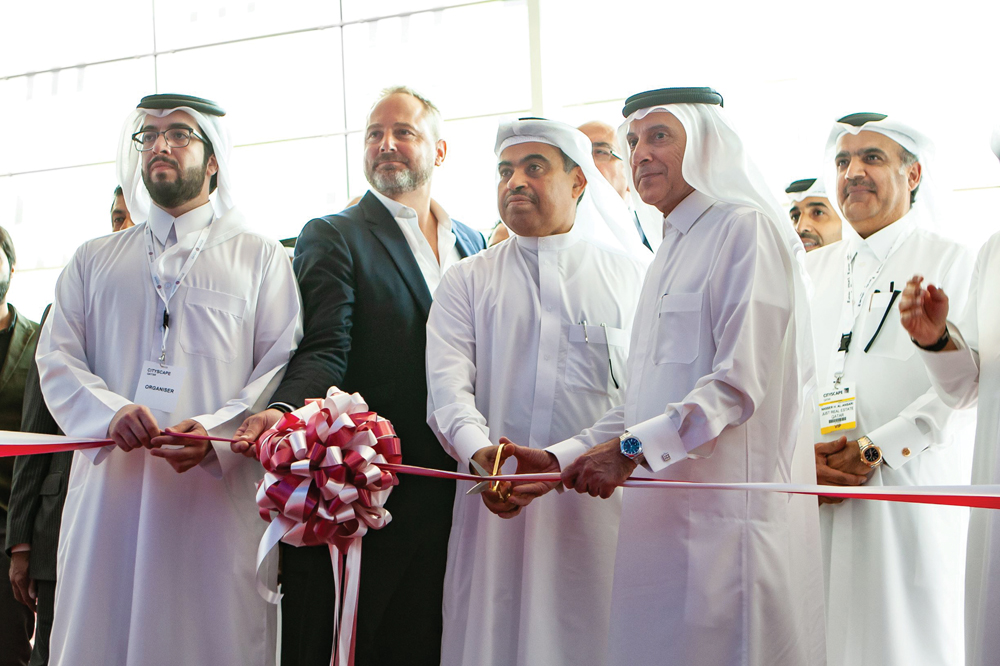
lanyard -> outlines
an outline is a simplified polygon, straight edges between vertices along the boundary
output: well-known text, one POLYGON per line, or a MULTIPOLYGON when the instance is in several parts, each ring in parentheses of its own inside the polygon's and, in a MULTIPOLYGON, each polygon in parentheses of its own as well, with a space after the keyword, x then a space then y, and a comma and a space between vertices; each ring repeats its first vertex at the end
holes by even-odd
POLYGON ((150 274, 158 296, 164 302, 164 312, 162 321, 161 352, 158 360, 161 366, 165 366, 166 352, 166 346, 169 333, 169 302, 177 291, 182 281, 190 271, 206 242, 210 231, 212 219, 200 233, 193 249, 189 254, 180 271, 175 278, 164 285, 157 274, 155 268, 155 248, 152 231, 147 221, 145 229, 145 241, 150 274))
MULTIPOLYGON (((858 249, 853 252, 849 249, 845 256, 846 263, 845 272, 845 296, 842 306, 839 328, 842 332, 833 362, 834 387, 839 387, 843 379, 846 365, 846 359, 850 346, 857 316, 861 310, 863 302, 867 294, 879 277, 887 261, 910 234, 904 232, 899 235, 884 258, 856 296, 856 279, 854 275, 854 268, 858 253, 858 249)), ((868 347, 872 346, 870 341, 868 347)))

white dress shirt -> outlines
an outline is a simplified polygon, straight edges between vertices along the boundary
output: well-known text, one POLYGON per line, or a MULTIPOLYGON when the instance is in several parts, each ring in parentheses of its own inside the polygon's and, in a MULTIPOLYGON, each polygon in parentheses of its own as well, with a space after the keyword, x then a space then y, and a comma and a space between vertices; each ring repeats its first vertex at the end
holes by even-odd
MULTIPOLYGON (((972 477, 973 484, 1000 484, 1000 316, 1000 234, 995 234, 984 245, 976 260, 965 310, 960 305, 961 295, 945 288, 950 300, 948 328, 959 350, 943 352, 918 351, 926 365, 938 394, 950 405, 960 409, 978 406, 972 477)), ((965 645, 967 666, 992 666, 1000 653, 1000 633, 996 629, 996 618, 1000 611, 1000 520, 997 511, 990 509, 972 509, 969 526, 965 589, 965 645)))
MULTIPOLYGON (((103 455, 75 455, 68 485, 59 548, 59 576, 51 641, 51 663, 55 666, 83 664, 265 666, 273 663, 275 610, 256 593, 253 554, 267 524, 257 516, 254 485, 263 476, 259 463, 232 452, 228 443, 212 443, 215 457, 181 474, 145 450, 102 449, 103 455)), ((170 330, 166 346, 166 363, 187 369, 174 411, 151 410, 161 429, 194 417, 212 434, 228 438, 247 415, 260 410, 275 389, 301 335, 300 300, 290 264, 279 244, 247 230, 237 208, 214 221, 210 206, 175 219, 154 208, 150 223, 159 244, 177 241, 156 255, 155 267, 164 277, 176 275, 208 221, 212 222, 205 246, 170 301, 170 330)), ((54 304, 39 338, 36 356, 45 401, 59 427, 70 437, 104 438, 114 414, 133 401, 144 362, 156 362, 161 353, 163 306, 151 278, 144 238, 145 224, 82 244, 58 280, 54 304)))
POLYGON ((432 199, 430 203, 430 210, 437 222, 437 256, 420 228, 416 211, 412 208, 391 199, 373 189, 371 191, 386 208, 399 226, 427 284, 428 290, 433 298, 444 273, 461 259, 451 218, 437 202, 432 199))
MULTIPOLYGON (((664 238, 647 273, 633 326, 625 403, 578 436, 550 447, 564 469, 583 450, 620 436, 626 428, 641 440, 646 460, 658 478, 708 482, 788 482, 801 413, 798 380, 790 254, 774 224, 753 209, 722 203, 696 191, 683 200, 666 218, 664 238)), ((815 514, 810 525, 785 497, 715 490, 625 490, 615 568, 608 664, 650 664, 792 666, 821 663, 824 658, 821 583, 817 577, 798 576, 797 561, 818 560, 818 552, 807 552, 807 533, 816 531, 815 514)))
MULTIPOLYGON (((428 318, 427 355, 429 424, 462 470, 467 470, 470 457, 481 448, 497 444, 501 436, 538 449, 577 433, 621 401, 626 384, 625 363, 631 326, 646 263, 601 248, 570 233, 540 238, 516 236, 456 265, 443 279, 428 318)), ((604 664, 621 495, 619 490, 609 501, 571 493, 546 495, 514 520, 500 520, 486 509, 478 495, 465 496, 472 483, 460 482, 457 487, 444 592, 443 665, 511 666, 604 664)))
MULTIPOLYGON (((864 239, 848 228, 842 242, 807 254, 807 265, 815 290, 812 315, 820 393, 833 388, 834 360, 842 333, 840 322, 845 301, 848 258, 854 257, 853 283, 855 304, 881 265, 855 313, 842 384, 851 386, 856 399, 856 428, 822 434, 815 414, 810 442, 832 441, 843 435, 852 441, 865 434, 881 449, 885 461, 866 485, 925 486, 968 484, 971 470, 973 414, 953 411, 936 394, 913 344, 899 322, 898 297, 911 275, 920 273, 952 295, 954 305, 960 309, 967 295, 973 260, 966 248, 917 226, 917 210, 864 239)), ((963 591, 967 509, 872 501, 849 500, 819 508, 827 589, 827 630, 829 666, 907 666, 924 663, 947 666, 963 665, 963 591)))

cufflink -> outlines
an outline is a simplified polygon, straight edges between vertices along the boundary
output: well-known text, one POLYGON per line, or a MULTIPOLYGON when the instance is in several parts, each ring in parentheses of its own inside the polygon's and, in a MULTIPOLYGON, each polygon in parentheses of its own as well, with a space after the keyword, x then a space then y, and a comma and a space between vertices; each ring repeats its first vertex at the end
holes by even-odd
POLYGON ((664 462, 669 462, 671 458, 670 454, 668 453, 663 453, 661 456, 661 460, 664 462))

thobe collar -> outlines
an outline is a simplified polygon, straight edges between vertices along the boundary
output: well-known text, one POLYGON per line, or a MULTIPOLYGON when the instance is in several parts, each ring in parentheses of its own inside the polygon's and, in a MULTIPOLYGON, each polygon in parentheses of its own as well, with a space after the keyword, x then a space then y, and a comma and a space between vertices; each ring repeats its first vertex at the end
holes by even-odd
POLYGON ((909 212, 901 218, 872 234, 864 240, 854 231, 852 250, 856 251, 867 246, 880 263, 885 261, 894 245, 903 239, 915 229, 916 223, 916 216, 912 208, 909 212))
POLYGON ((210 201, 176 218, 155 204, 151 205, 148 221, 150 229, 161 245, 165 247, 172 227, 175 231, 175 240, 179 240, 192 232, 200 231, 211 222, 214 216, 214 209, 210 201))
POLYGON ((580 235, 574 232, 577 228, 574 226, 569 232, 543 237, 513 236, 519 247, 528 252, 535 254, 542 252, 557 252, 576 244, 580 239, 580 235))
POLYGON ((664 217, 664 226, 663 231, 665 236, 668 224, 672 226, 682 234, 686 234, 694 224, 717 200, 699 191, 694 190, 677 205, 669 214, 664 217))
MULTIPOLYGON (((413 208, 389 198, 381 193, 374 189, 370 189, 371 193, 383 204, 393 218, 397 220, 404 219, 417 219, 417 213, 413 208)), ((430 199, 430 211, 437 221, 439 234, 442 230, 448 233, 452 233, 453 224, 451 218, 447 213, 434 199, 430 199)))

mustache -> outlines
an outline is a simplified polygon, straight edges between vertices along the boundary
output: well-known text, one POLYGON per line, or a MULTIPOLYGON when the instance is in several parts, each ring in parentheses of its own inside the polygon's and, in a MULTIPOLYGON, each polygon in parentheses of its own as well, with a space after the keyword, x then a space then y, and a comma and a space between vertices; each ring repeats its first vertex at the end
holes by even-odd
POLYGON ((848 179, 842 189, 841 193, 845 199, 848 195, 848 189, 852 187, 863 187, 874 192, 877 188, 874 182, 870 180, 856 179, 848 179))
POLYGON ((151 159, 147 165, 147 170, 151 169, 156 163, 162 162, 167 164, 179 170, 179 163, 165 156, 156 156, 151 159))
POLYGON ((381 153, 375 157, 375 158, 372 162, 372 168, 384 162, 399 162, 409 166, 409 160, 400 154, 390 153, 381 153))
POLYGON ((817 245, 822 245, 823 243, 821 238, 816 234, 812 232, 808 231, 799 232, 799 237, 803 240, 807 238, 811 240, 817 245))
POLYGON ((506 194, 505 194, 503 202, 505 207, 512 196, 522 196, 528 198, 532 203, 537 204, 538 200, 537 196, 533 193, 525 188, 519 188, 506 194))

